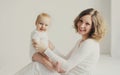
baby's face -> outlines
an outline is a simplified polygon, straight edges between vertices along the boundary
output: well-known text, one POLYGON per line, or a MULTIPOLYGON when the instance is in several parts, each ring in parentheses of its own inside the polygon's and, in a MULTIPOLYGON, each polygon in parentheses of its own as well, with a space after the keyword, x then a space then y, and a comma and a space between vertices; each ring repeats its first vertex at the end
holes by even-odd
POLYGON ((48 17, 42 17, 40 20, 40 22, 36 24, 36 29, 41 32, 42 30, 43 32, 47 31, 48 27, 50 23, 50 18, 48 17))

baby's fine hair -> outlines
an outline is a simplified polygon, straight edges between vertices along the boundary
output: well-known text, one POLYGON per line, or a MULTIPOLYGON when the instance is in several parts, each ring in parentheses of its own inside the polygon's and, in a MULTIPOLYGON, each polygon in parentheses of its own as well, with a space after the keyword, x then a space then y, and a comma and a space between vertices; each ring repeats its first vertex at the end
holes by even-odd
POLYGON ((35 23, 35 25, 41 21, 39 20, 43 17, 47 17, 50 18, 50 15, 46 13, 40 13, 37 17, 35 23))

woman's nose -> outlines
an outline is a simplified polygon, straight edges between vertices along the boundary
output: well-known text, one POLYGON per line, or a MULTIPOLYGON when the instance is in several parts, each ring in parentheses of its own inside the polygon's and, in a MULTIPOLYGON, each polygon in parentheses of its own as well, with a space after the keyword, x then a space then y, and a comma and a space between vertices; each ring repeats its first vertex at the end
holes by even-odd
POLYGON ((83 23, 82 22, 81 27, 85 27, 85 24, 83 23))

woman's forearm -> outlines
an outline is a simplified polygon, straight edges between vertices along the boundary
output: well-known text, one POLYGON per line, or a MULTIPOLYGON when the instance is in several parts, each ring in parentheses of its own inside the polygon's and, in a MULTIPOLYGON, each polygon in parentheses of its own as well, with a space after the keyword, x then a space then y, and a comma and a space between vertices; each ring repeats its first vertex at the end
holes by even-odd
MULTIPOLYGON (((43 57, 42 56, 43 60, 42 58, 42 64, 47 68, 50 70, 54 70, 54 66, 52 65, 50 61, 49 61, 43 57)), ((41 63, 40 61, 39 63, 41 63)))
POLYGON ((50 70, 54 70, 54 67, 53 64, 48 60, 49 59, 44 56, 39 54, 39 53, 35 53, 37 54, 34 54, 32 58, 34 62, 35 61, 36 61, 42 64, 47 68, 50 70))

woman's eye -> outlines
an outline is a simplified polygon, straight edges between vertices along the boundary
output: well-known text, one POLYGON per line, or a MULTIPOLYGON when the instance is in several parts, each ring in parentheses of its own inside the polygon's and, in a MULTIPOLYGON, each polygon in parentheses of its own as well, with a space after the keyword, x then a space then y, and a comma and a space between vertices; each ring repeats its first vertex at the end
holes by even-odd
POLYGON ((86 25, 91 25, 88 23, 86 23, 86 25))
POLYGON ((78 21, 82 22, 84 21, 80 20, 78 21))

